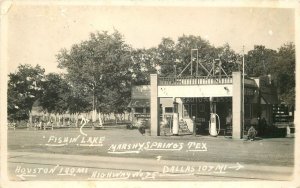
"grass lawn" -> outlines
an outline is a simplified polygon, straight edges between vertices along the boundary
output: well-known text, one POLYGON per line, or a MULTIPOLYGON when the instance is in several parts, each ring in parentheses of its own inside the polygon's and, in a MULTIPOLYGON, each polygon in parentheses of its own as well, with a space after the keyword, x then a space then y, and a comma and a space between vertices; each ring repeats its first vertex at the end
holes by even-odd
POLYGON ((94 130, 90 128, 83 129, 84 133, 89 137, 106 137, 102 146, 93 147, 81 146, 74 144, 61 147, 51 147, 45 145, 50 136, 63 137, 74 137, 81 135, 78 129, 73 128, 69 129, 39 130, 15 129, 17 130, 8 130, 8 151, 15 151, 51 153, 69 154, 107 156, 113 157, 154 158, 161 155, 163 159, 193 161, 220 162, 239 162, 245 164, 259 164, 266 165, 293 166, 294 160, 294 138, 277 138, 265 139, 254 141, 234 140, 221 136, 217 137, 184 135, 186 136, 162 136, 158 137, 152 136, 143 136, 136 129, 132 130, 124 128, 107 128, 98 130, 94 130), (114 154, 108 153, 108 148, 113 144, 130 144, 148 142, 175 143, 183 143, 184 149, 180 151, 158 151, 144 150, 139 153, 123 154, 114 154), (208 151, 196 152, 185 152, 189 142, 205 143, 208 151))

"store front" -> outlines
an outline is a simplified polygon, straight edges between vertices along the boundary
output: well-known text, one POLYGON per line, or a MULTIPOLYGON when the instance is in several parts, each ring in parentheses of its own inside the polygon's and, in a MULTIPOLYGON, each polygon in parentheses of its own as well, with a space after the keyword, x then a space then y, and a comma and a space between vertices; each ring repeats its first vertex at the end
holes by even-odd
POLYGON ((266 92, 260 92, 259 85, 259 80, 246 78, 242 86, 242 78, 240 72, 234 72, 231 77, 206 78, 200 77, 168 79, 164 78, 159 78, 157 74, 151 75, 151 85, 135 86, 132 89, 132 99, 129 105, 132 112, 133 120, 137 121, 141 118, 148 119, 152 136, 160 136, 162 131, 162 135, 170 134, 174 135, 178 135, 183 128, 191 134, 198 135, 209 135, 216 136, 224 133, 229 126, 233 138, 239 139, 243 137, 247 129, 252 125, 256 126, 262 117, 271 123, 272 115, 271 109, 272 105, 270 101, 272 97, 275 104, 276 92, 268 93, 268 99, 266 99, 266 92))

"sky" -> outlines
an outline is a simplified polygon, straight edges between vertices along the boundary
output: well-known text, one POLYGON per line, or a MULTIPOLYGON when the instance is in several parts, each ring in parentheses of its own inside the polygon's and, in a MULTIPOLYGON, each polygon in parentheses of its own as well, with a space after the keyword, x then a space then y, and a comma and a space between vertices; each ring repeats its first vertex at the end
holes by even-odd
POLYGON ((243 45, 246 51, 253 49, 254 45, 262 45, 275 50, 285 43, 290 42, 295 42, 295 29, 294 10, 283 8, 247 8, 195 7, 189 6, 185 7, 167 6, 102 6, 42 5, 13 5, 7 14, 8 31, 7 38, 8 68, 8 72, 15 72, 19 64, 30 64, 34 65, 39 64, 46 69, 46 73, 53 72, 60 72, 57 67, 56 56, 63 47, 69 50, 72 45, 88 39, 91 32, 102 31, 107 31, 111 32, 115 29, 119 31, 123 35, 126 42, 135 48, 148 48, 157 46, 163 37, 169 37, 176 41, 179 36, 186 35, 196 35, 208 40, 213 46, 221 46, 227 43, 238 53, 242 53, 243 45))

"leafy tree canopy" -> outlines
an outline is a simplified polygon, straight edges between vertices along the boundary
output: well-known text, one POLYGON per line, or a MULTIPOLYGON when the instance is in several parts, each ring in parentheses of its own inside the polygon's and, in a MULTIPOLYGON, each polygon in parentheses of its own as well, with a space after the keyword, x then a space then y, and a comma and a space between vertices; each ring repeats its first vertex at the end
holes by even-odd
POLYGON ((288 43, 282 45, 277 51, 275 50, 265 48, 265 46, 259 45, 254 46, 254 49, 249 51, 245 56, 245 61, 246 73, 250 76, 256 76, 256 77, 270 74, 272 77, 272 81, 278 89, 278 93, 281 101, 292 106, 295 104, 295 45, 292 43, 288 43))
POLYGON ((19 120, 23 120, 28 119, 30 113, 32 109, 33 104, 41 95, 42 91, 41 84, 42 84, 45 70, 38 65, 34 67, 30 65, 26 64, 24 65, 20 65, 17 72, 9 74, 8 89, 8 115, 9 119, 19 120))
POLYGON ((42 85, 43 90, 43 94, 41 96, 39 100, 40 104, 44 110, 45 110, 49 113, 61 114, 66 112, 68 110, 69 106, 69 102, 71 94, 71 89, 66 80, 62 78, 59 74, 53 73, 51 73, 45 76, 45 80, 42 85))
POLYGON ((245 56, 245 62, 246 70, 245 70, 248 75, 251 76, 257 77, 263 75, 267 75, 271 73, 271 67, 274 66, 274 62, 276 61, 276 55, 277 55, 275 50, 265 48, 265 46, 260 45, 256 45, 253 50, 250 50, 245 56))
POLYGON ((287 104, 294 106, 295 104, 295 45, 292 43, 287 43, 280 47, 277 54, 276 61, 274 62, 274 66, 271 67, 273 78, 274 76, 274 81, 278 87, 280 98, 283 101, 287 104))
POLYGON ((132 70, 131 47, 124 42, 123 37, 118 31, 115 31, 111 34, 105 31, 90 34, 90 39, 74 45, 72 47, 69 51, 63 49, 57 56, 58 66, 67 70, 66 78, 76 90, 80 90, 82 94, 90 99, 90 104, 102 112, 110 112, 124 110, 129 102, 131 86, 131 81, 132 75, 130 70, 132 70))

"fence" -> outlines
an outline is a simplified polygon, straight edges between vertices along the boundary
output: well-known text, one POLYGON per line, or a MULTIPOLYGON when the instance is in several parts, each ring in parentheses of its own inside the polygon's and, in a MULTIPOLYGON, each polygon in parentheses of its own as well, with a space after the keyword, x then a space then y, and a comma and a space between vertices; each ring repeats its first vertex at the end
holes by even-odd
MULTIPOLYGON (((13 122, 8 121, 7 126, 8 129, 25 128, 45 129, 62 128, 68 127, 69 128, 74 127, 78 128, 82 124, 82 120, 85 119, 89 121, 85 127, 92 127, 97 125, 100 124, 99 119, 99 114, 97 114, 97 118, 96 122, 92 123, 91 118, 92 120, 92 116, 91 113, 73 114, 59 114, 61 115, 56 114, 35 113, 31 114, 31 120, 25 120, 13 122)), ((131 116, 129 112, 125 112, 127 113, 117 114, 112 113, 110 114, 100 114, 101 120, 103 125, 114 125, 127 124, 132 121, 131 120, 131 116)))
POLYGON ((190 76, 186 77, 160 77, 158 81, 159 85, 163 86, 164 85, 209 85, 228 84, 232 84, 232 77, 230 76, 216 76, 212 77, 200 76, 190 76))

